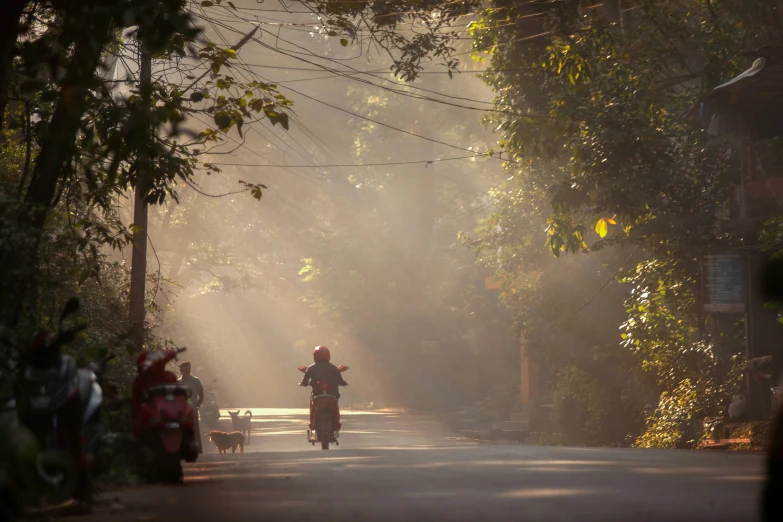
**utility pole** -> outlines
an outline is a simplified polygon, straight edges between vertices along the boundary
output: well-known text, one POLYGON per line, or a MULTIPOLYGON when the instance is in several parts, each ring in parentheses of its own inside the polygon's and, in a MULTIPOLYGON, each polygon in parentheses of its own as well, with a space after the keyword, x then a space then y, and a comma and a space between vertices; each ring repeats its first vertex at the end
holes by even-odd
MULTIPOLYGON (((134 352, 139 355, 143 350, 144 335, 146 279, 148 213, 143 184, 138 182, 134 191, 134 211, 133 218, 134 224, 130 293, 130 304, 129 319, 134 352)), ((150 103, 149 89, 151 88, 151 56, 141 43, 140 69, 140 87, 147 103, 150 103)), ((139 172, 138 175, 143 179, 145 172, 139 172)), ((147 168, 146 163, 142 162, 142 168, 147 168)))
MULTIPOLYGON (((135 354, 143 352, 144 333, 146 281, 147 248, 148 240, 148 207, 144 199, 146 195, 143 184, 137 183, 134 193, 134 227, 130 291, 129 318, 131 337, 135 354)), ((147 106, 152 102, 149 98, 151 85, 151 65, 152 61, 150 53, 140 43, 140 89, 145 93, 147 106)), ((237 51, 250 40, 259 29, 258 24, 230 49, 237 51)), ((188 86, 183 92, 187 92, 210 72, 209 69, 188 86)), ((138 173, 142 180, 146 174, 143 170, 138 173)), ((142 169, 147 169, 147 164, 143 161, 141 165, 142 169)))

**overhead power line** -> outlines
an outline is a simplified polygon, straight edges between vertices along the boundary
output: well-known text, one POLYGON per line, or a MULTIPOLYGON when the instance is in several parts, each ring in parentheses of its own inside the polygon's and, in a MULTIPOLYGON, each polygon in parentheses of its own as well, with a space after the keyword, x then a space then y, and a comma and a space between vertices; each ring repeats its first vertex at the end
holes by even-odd
MULTIPOLYGON (((358 118, 365 120, 401 133, 416 137, 420 139, 473 154, 477 154, 477 152, 467 148, 440 140, 421 135, 404 129, 399 128, 354 112, 335 105, 306 94, 291 87, 283 85, 283 89, 287 89, 303 97, 358 118)), ((485 156, 510 163, 516 163, 516 161, 509 159, 504 159, 499 156, 492 154, 485 156)), ((272 50, 278 50, 257 38, 252 38, 256 43, 272 50)), ((213 23, 213 25, 221 25, 228 30, 235 32, 240 32, 235 28, 218 23, 213 23)), ((314 53, 308 50, 310 54, 314 53)), ((290 42, 293 45, 297 45, 290 42)))
MULTIPOLYGON (((287 86, 282 87, 287 89, 301 96, 334 109, 356 117, 396 131, 402 133, 458 150, 474 153, 471 149, 425 136, 393 126, 348 110, 316 98, 296 90, 287 86)), ((499 156, 487 155, 487 157, 491 157, 502 160, 499 156)), ((504 161, 515 162, 509 159, 504 161)))
MULTIPOLYGON (((370 74, 369 75, 392 84, 405 86, 414 89, 434 93, 447 98, 488 105, 493 108, 472 107, 397 89, 393 89, 376 84, 368 80, 357 78, 343 71, 324 66, 289 53, 304 54, 294 51, 287 52, 257 39, 253 39, 260 45, 270 50, 315 66, 339 76, 382 89, 399 95, 469 110, 486 112, 490 111, 519 116, 517 112, 494 107, 494 102, 450 95, 404 83, 391 80, 370 74)), ((336 59, 318 56, 308 49, 285 39, 279 38, 284 42, 302 49, 314 57, 331 61, 336 59)), ((359 74, 368 74, 345 64, 339 64, 359 74)), ((235 28, 218 23, 216 23, 231 31, 238 32, 235 28)), ((272 34, 262 28, 262 32, 272 34)), ((291 80, 295 82, 304 80, 291 80)))
MULTIPOLYGON (((320 72, 328 70, 321 66, 311 67, 303 67, 277 66, 262 64, 246 63, 252 67, 271 69, 296 71, 311 72, 320 72)), ((353 69, 354 74, 360 74, 375 75, 389 72, 388 69, 363 70, 353 69)), ((486 70, 478 70, 476 71, 458 71, 452 74, 478 74, 486 72, 486 70)), ((422 71, 418 74, 435 74, 439 75, 448 74, 448 71, 422 71)), ((291 57, 297 59, 297 57, 291 57)))
POLYGON ((489 157, 488 155, 474 154, 473 155, 425 160, 416 160, 392 162, 365 163, 355 164, 335 164, 313 165, 282 165, 270 163, 266 164, 230 163, 220 162, 207 162, 212 165, 223 166, 257 167, 278 168, 329 168, 344 167, 348 168, 353 167, 395 166, 402 165, 425 164, 429 165, 433 163, 440 162, 489 157))

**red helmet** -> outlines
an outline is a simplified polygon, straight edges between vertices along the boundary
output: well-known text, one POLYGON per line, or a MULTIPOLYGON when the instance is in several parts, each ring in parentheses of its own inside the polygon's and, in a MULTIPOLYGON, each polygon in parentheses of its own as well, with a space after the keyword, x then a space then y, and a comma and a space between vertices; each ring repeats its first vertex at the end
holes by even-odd
POLYGON ((322 361, 326 361, 326 362, 330 361, 330 353, 329 349, 325 346, 317 346, 313 352, 314 362, 322 361))

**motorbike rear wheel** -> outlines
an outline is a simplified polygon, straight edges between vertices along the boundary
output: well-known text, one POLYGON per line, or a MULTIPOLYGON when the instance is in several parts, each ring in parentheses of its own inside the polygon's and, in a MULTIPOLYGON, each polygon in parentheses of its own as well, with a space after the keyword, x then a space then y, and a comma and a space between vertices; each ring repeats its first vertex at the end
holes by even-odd
POLYGON ((159 466, 159 476, 161 481, 165 483, 178 483, 182 481, 183 477, 183 471, 179 454, 165 453, 167 454, 162 455, 159 466))
POLYGON ((149 433, 144 438, 144 467, 146 479, 152 482, 166 483, 168 484, 181 482, 183 475, 180 452, 168 452, 157 434, 149 433))
POLYGON ((321 444, 322 450, 328 450, 331 440, 332 427, 331 419, 327 418, 322 418, 319 424, 318 434, 321 444))

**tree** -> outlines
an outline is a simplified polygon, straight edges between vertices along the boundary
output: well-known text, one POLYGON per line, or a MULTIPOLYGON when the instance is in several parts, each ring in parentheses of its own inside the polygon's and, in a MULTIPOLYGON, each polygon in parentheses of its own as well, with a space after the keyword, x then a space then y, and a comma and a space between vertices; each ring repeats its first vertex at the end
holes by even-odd
MULTIPOLYGON (((575 2, 514 4, 495 2, 472 27, 477 58, 489 60, 485 80, 497 90, 496 108, 486 122, 503 133, 501 144, 511 155, 508 166, 523 187, 498 195, 503 208, 523 207, 526 196, 535 198, 537 209, 495 215, 501 230, 486 230, 477 247, 492 252, 499 241, 513 254, 529 251, 528 244, 544 241, 553 254, 591 252, 621 245, 637 253, 616 271, 619 279, 633 287, 625 301, 628 317, 623 326, 623 345, 638 357, 640 368, 652 376, 663 395, 642 444, 678 445, 695 439, 693 421, 700 415, 718 413, 738 382, 732 363, 740 352, 741 325, 726 317, 708 317, 701 311, 700 254, 709 249, 737 246, 739 239, 720 229, 716 216, 737 173, 737 155, 733 145, 707 138, 703 130, 682 116, 695 102, 702 91, 736 75, 742 68, 740 49, 758 44, 779 33, 776 15, 765 7, 750 9, 742 2, 722 3, 720 8, 683 2, 643 2, 618 10, 619 3, 588 7, 575 2), (676 425, 676 434, 665 440, 653 436, 676 425), (674 417, 671 398, 681 407, 688 406, 674 417)), ((504 257, 498 270, 514 279, 521 263, 504 257)))

